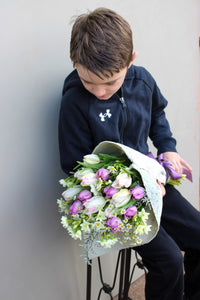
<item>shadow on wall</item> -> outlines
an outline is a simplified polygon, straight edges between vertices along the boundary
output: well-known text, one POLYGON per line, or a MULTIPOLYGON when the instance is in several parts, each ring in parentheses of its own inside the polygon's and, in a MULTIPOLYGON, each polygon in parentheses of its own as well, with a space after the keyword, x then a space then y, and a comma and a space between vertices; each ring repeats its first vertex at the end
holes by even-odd
POLYGON ((38 174, 37 187, 39 191, 41 191, 40 199, 38 199, 37 204, 37 209, 38 213, 37 215, 38 221, 41 225, 43 229, 43 233, 45 230, 45 237, 46 239, 48 234, 50 239, 52 238, 52 233, 56 228, 56 234, 60 235, 62 233, 60 221, 60 216, 57 205, 56 201, 60 196, 63 189, 59 184, 59 180, 65 176, 61 169, 60 164, 59 154, 58 139, 58 127, 59 109, 60 105, 61 97, 58 97, 58 93, 54 93, 56 94, 50 98, 49 98, 44 109, 43 122, 44 127, 39 134, 43 133, 42 134, 42 144, 40 148, 41 152, 41 157, 40 159, 43 163, 39 167, 38 174), (49 230, 49 226, 51 226, 53 231, 49 230))

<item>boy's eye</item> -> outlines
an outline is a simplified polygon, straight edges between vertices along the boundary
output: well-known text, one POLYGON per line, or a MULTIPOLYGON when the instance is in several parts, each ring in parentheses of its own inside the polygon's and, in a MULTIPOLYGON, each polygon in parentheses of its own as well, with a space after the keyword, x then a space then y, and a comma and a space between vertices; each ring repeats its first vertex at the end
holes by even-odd
POLYGON ((115 84, 117 81, 118 80, 114 80, 114 81, 107 82, 106 85, 110 85, 110 86, 115 84))
POLYGON ((88 84, 87 85, 91 84, 91 83, 84 80, 82 80, 84 84, 88 84))
POLYGON ((114 84, 116 82, 110 82, 106 83, 106 85, 110 86, 114 84))
MULTIPOLYGON (((106 82, 105 85, 111 86, 115 84, 116 83, 116 79, 115 81, 106 82)), ((86 81, 82 79, 82 82, 86 85, 92 85, 93 83, 86 81)))

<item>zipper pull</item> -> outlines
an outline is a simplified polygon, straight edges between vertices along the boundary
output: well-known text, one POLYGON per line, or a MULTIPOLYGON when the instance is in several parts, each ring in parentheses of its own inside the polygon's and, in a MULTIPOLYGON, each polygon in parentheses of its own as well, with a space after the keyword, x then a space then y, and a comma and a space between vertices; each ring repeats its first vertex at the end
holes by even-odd
POLYGON ((123 108, 126 108, 126 103, 124 97, 120 97, 119 99, 122 104, 123 108))

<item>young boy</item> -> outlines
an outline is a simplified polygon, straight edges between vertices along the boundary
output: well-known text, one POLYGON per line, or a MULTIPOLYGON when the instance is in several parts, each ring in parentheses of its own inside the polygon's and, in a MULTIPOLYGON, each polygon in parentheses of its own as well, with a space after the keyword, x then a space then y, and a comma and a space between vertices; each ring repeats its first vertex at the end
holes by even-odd
MULTIPOLYGON (((132 33, 129 24, 118 14, 108 9, 102 8, 90 13, 79 16, 74 23, 71 36, 70 57, 76 69, 65 80, 63 91, 63 97, 60 110, 59 137, 61 163, 63 170, 67 173, 71 172, 77 161, 82 159, 84 155, 91 153, 97 144, 105 140, 122 143, 144 154, 148 152, 147 138, 150 137, 159 154, 164 152, 164 159, 170 161, 173 167, 177 172, 182 173, 183 166, 191 171, 190 165, 180 157, 176 150, 176 142, 172 135, 164 110, 167 103, 149 72, 143 68, 131 65, 138 54, 133 52, 132 33)), ((183 257, 181 251, 185 251, 185 299, 193 300, 200 299, 200 290, 198 281, 200 277, 200 213, 173 187, 166 184, 166 194, 163 200, 163 209, 160 229, 157 235, 150 243, 136 248, 148 270, 145 292, 147 300, 183 300, 184 288, 183 257)))

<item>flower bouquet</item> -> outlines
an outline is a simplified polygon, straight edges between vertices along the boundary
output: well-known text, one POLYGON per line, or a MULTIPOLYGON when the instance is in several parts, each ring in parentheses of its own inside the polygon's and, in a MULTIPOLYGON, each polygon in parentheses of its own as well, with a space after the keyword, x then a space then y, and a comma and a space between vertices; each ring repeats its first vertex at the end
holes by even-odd
POLYGON ((60 183, 67 188, 62 194, 62 198, 57 200, 60 211, 63 215, 61 219, 62 224, 73 238, 83 240, 83 245, 86 251, 86 256, 90 259, 112 250, 117 250, 128 247, 140 245, 149 242, 157 233, 159 226, 162 207, 162 195, 157 180, 165 184, 166 176, 164 168, 156 161, 126 146, 117 143, 105 141, 99 144, 94 150, 92 154, 84 156, 83 161, 78 163, 73 173, 66 179, 60 180, 60 183))

